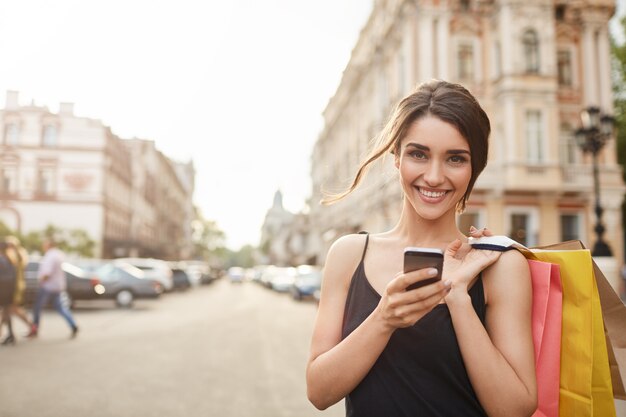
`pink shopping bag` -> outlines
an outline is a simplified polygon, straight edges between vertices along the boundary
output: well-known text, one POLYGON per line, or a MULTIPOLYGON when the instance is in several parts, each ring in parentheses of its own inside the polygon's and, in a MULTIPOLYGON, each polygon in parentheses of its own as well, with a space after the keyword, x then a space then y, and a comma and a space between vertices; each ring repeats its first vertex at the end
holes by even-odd
POLYGON ((559 265, 533 260, 528 260, 531 274, 533 291, 532 322, 532 329, 535 355, 538 396, 538 407, 533 417, 559 417, 560 361, 561 343, 562 303, 562 290, 559 265))

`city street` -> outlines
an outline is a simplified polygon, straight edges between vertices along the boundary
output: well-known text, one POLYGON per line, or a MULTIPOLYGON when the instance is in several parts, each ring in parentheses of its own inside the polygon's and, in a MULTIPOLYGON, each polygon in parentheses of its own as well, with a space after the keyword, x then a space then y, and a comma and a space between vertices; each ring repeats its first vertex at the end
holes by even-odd
MULTIPOLYGON (((323 412, 317 411, 306 399, 305 366, 316 307, 314 302, 295 302, 287 295, 273 292, 253 283, 233 284, 223 279, 210 285, 165 295, 161 299, 140 301, 130 310, 115 309, 113 301, 79 302, 73 312, 81 330, 76 340, 69 340, 69 328, 56 312, 48 311, 43 315, 39 339, 31 340, 21 337, 15 346, 0 346, 0 417, 143 416, 344 416, 343 402, 323 412)), ((27 331, 25 325, 15 319, 17 334, 21 336, 27 331)))

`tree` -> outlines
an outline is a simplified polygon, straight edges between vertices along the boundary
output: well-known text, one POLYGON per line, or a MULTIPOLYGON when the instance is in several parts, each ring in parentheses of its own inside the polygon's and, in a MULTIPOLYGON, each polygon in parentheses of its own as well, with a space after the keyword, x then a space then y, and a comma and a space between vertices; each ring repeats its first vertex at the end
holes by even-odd
POLYGON ((31 231, 26 234, 21 234, 8 228, 7 226, 0 222, 0 236, 14 235, 20 240, 23 247, 30 253, 42 251, 42 243, 45 238, 49 238, 54 239, 59 248, 68 253, 76 254, 83 257, 94 257, 95 242, 89 236, 87 232, 81 229, 75 229, 69 230, 60 228, 54 225, 50 224, 40 231, 31 231))
MULTIPOLYGON (((615 38, 611 35, 612 67, 612 75, 614 99, 614 108, 616 123, 617 135, 616 135, 618 154, 618 161, 623 167, 626 166, 626 42, 618 44, 615 38)), ((626 15, 620 20, 620 24, 622 32, 626 32, 626 15)), ((626 170, 623 173, 625 181, 626 179, 626 170)))
POLYGON ((212 258, 220 258, 223 260, 226 255, 224 250, 225 242, 225 233, 220 229, 215 221, 206 219, 202 214, 200 208, 194 206, 195 218, 192 223, 192 238, 194 249, 194 258, 208 261, 212 258))
MULTIPOLYGON (((626 180, 626 41, 619 44, 615 38, 611 35, 612 69, 612 76, 614 99, 614 113, 616 124, 617 155, 619 164, 622 166, 622 171, 625 182, 626 180)), ((620 19, 620 28, 622 33, 626 33, 626 15, 620 19)), ((622 219, 626 219, 626 198, 622 205, 622 219)), ((626 241, 626 228, 624 231, 624 241, 626 241)))

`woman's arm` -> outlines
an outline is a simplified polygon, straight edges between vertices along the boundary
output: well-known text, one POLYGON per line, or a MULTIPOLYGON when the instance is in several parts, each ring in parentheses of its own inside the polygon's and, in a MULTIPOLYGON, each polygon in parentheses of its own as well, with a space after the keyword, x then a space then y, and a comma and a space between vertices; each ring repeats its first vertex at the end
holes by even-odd
POLYGON ((527 260, 517 251, 504 252, 500 259, 482 272, 487 304, 485 328, 475 313, 467 290, 462 288, 456 289, 454 282, 451 292, 446 298, 462 355, 470 380, 481 404, 489 416, 529 416, 536 410, 537 402, 534 350, 531 329, 532 292, 530 275, 527 260))
POLYGON ((448 291, 443 283, 437 283, 408 292, 404 289, 412 283, 430 276, 425 269, 408 274, 399 274, 388 284, 377 308, 366 320, 345 339, 341 340, 342 324, 345 304, 351 277, 356 269, 363 250, 364 236, 352 235, 340 239, 330 249, 325 266, 319 307, 313 333, 309 361, 307 367, 307 392, 309 400, 319 409, 324 409, 338 402, 350 393, 368 373, 385 347, 395 328, 410 326, 434 307, 448 291))

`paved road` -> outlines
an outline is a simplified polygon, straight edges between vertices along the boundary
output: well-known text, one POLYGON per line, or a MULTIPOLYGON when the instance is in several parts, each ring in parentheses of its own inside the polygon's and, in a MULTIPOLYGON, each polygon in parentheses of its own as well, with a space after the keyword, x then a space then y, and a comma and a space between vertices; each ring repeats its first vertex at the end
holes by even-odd
MULTIPOLYGON (((39 338, 34 340, 19 339, 17 346, 0 348, 0 417, 153 416, 252 416, 256 417, 307 416, 344 416, 343 402, 320 413, 306 399, 304 372, 311 330, 316 308, 312 302, 296 303, 286 295, 277 294, 252 283, 234 284, 222 280, 184 293, 167 294, 159 300, 140 301, 133 310, 117 310, 107 301, 79 304, 74 313, 81 330, 77 340, 69 340, 69 329, 59 316, 51 311, 44 314, 39 338)), ((22 335, 27 329, 19 322, 17 332, 22 335)))

